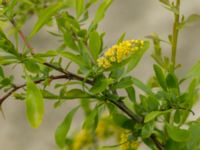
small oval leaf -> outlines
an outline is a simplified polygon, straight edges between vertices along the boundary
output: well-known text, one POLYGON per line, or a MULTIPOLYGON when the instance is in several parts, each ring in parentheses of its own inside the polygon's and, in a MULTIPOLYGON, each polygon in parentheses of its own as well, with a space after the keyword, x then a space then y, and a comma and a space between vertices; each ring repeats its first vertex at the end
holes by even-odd
POLYGON ((40 91, 32 80, 27 75, 26 79, 27 80, 27 84, 26 101, 26 111, 28 120, 32 127, 37 128, 41 123, 43 118, 44 112, 44 101, 42 95, 40 91))

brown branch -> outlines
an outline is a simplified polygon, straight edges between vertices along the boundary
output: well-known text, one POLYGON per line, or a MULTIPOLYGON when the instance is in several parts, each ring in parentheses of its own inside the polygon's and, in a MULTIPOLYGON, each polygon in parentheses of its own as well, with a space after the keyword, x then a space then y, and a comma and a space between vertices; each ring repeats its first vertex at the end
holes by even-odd
POLYGON ((19 34, 24 44, 28 49, 33 50, 33 49, 27 40, 23 32, 19 29, 18 29, 14 19, 12 19, 11 21, 10 19, 11 24, 15 27, 19 34))
POLYGON ((68 71, 66 71, 63 69, 59 67, 53 65, 49 63, 46 62, 44 63, 43 64, 48 67, 58 71, 64 74, 70 78, 71 79, 73 79, 85 82, 86 83, 92 85, 93 83, 94 82, 88 79, 86 79, 82 77, 72 73, 68 71))
POLYGON ((143 121, 142 117, 139 116, 135 114, 128 108, 127 107, 122 101, 117 101, 109 100, 111 103, 115 105, 121 110, 125 113, 133 120, 137 121, 139 123, 143 123, 143 121))
MULTIPOLYGON (((26 83, 22 84, 17 86, 16 84, 13 88, 14 89, 12 89, 2 97, 0 99, 0 107, 4 101, 16 91, 26 86, 26 83)), ((64 75, 60 75, 56 76, 52 76, 48 77, 52 80, 63 79, 69 79, 68 76, 64 75)), ((33 82, 37 84, 38 84, 46 80, 44 79, 40 79, 33 82)))
POLYGON ((162 144, 158 141, 155 134, 152 134, 150 137, 153 142, 159 150, 164 150, 164 148, 162 144))

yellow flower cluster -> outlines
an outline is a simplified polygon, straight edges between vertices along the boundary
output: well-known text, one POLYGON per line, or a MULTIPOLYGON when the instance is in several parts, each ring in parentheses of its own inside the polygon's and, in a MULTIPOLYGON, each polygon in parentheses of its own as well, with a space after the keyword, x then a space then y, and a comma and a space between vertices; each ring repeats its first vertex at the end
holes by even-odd
POLYGON ((122 133, 120 139, 121 137, 120 141, 121 145, 121 150, 127 150, 131 149, 136 150, 138 147, 139 146, 139 142, 137 141, 129 141, 128 138, 129 135, 126 133, 122 133))
POLYGON ((87 129, 83 129, 78 133, 76 134, 74 139, 73 146, 73 150, 81 150, 82 147, 89 144, 92 140, 91 136, 89 132, 90 131, 85 130, 87 129))
POLYGON ((102 140, 104 138, 106 131, 107 127, 105 121, 104 120, 100 120, 98 123, 96 130, 96 133, 97 137, 101 138, 102 140))
POLYGON ((123 60, 127 58, 132 54, 144 46, 144 41, 142 40, 126 40, 128 41, 124 41, 118 44, 113 46, 106 51, 102 57, 101 57, 97 60, 98 64, 98 66, 103 68, 105 69, 109 68, 115 63, 119 63, 123 61, 123 60))

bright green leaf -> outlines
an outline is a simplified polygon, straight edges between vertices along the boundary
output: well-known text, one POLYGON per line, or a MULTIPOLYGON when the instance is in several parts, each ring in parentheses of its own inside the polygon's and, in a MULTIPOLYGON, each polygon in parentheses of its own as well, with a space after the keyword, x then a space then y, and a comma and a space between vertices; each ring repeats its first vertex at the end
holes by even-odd
POLYGON ((174 141, 181 142, 185 142, 189 140, 190 138, 190 134, 189 130, 183 129, 182 129, 178 127, 172 126, 174 125, 167 124, 166 126, 167 132, 170 138, 174 140, 174 141))
POLYGON ((105 14, 106 11, 112 2, 114 0, 104 0, 101 4, 97 10, 93 21, 90 27, 90 29, 92 29, 97 25, 98 25, 99 22, 104 18, 105 14))
POLYGON ((150 122, 148 123, 143 126, 141 134, 142 138, 145 138, 143 139, 150 137, 153 132, 154 128, 154 123, 150 122))
POLYGON ((170 6, 170 4, 169 0, 159 0, 160 2, 168 6, 170 6))
POLYGON ((107 88, 109 87, 107 86, 113 82, 113 79, 109 78, 107 79, 101 79, 97 80, 93 86, 90 90, 90 92, 92 92, 94 94, 101 93, 102 92, 107 88))
POLYGON ((55 15, 55 13, 63 7, 63 3, 59 2, 55 4, 50 6, 42 11, 40 16, 39 17, 39 18, 34 27, 29 37, 30 38, 32 38, 45 24, 50 20, 53 15, 55 15))
POLYGON ((40 91, 32 80, 27 75, 26 79, 27 83, 26 102, 26 111, 28 120, 32 127, 37 128, 41 123, 43 118, 44 112, 44 101, 42 95, 40 91))
POLYGON ((85 62, 80 55, 76 55, 72 53, 64 51, 63 51, 59 53, 62 54, 60 55, 72 61, 78 65, 81 66, 85 66, 86 68, 87 64, 85 64, 85 62))
POLYGON ((66 98, 67 96, 70 100, 71 97, 71 99, 78 98, 87 98, 92 97, 90 95, 83 91, 79 89, 73 89, 66 92, 66 98))
POLYGON ((150 45, 148 41, 145 41, 144 43, 144 47, 135 52, 131 57, 129 62, 128 65, 127 69, 127 73, 133 70, 137 65, 146 51, 149 47, 149 45, 150 45))
POLYGON ((194 64, 190 70, 188 72, 186 76, 186 77, 197 78, 195 79, 200 79, 200 61, 198 61, 198 62, 194 64))
POLYGON ((117 44, 121 43, 124 39, 126 35, 126 33, 123 33, 120 37, 117 42, 117 44))
POLYGON ((40 67, 39 66, 34 60, 30 59, 26 59, 24 62, 24 64, 27 70, 33 73, 39 73, 40 71, 40 67))
POLYGON ((158 65, 154 65, 153 67, 156 75, 156 77, 161 87, 165 90, 167 90, 167 86, 165 81, 165 77, 162 70, 161 69, 158 65))
POLYGON ((82 128, 87 129, 91 129, 95 130, 98 122, 98 107, 94 107, 96 108, 92 111, 90 113, 86 118, 83 124, 82 128))
POLYGON ((1 28, 0 29, 0 52, 3 51, 7 53, 11 54, 15 56, 19 56, 18 52, 17 51, 12 43, 6 36, 1 28))
POLYGON ((84 0, 76 0, 76 13, 78 19, 82 14, 84 11, 84 0))
POLYGON ((175 75, 170 73, 169 73, 166 78, 166 82, 168 87, 171 88, 178 88, 178 82, 175 75))
POLYGON ((67 46, 71 49, 77 51, 78 49, 78 48, 73 37, 72 33, 68 31, 67 31, 65 32, 64 33, 64 41, 67 46))
POLYGON ((46 90, 42 90, 43 97, 50 100, 62 99, 65 100, 70 100, 82 98, 91 98, 92 96, 83 91, 79 89, 73 89, 68 91, 64 94, 66 95, 60 96, 61 95, 56 95, 46 90))
POLYGON ((89 46, 94 59, 96 60, 98 57, 101 50, 101 46, 102 42, 101 44, 101 38, 98 33, 99 32, 93 31, 92 31, 89 36, 89 46))
POLYGON ((128 88, 127 86, 126 91, 130 100, 135 104, 136 104, 136 96, 135 89, 131 86, 129 87, 128 88))
POLYGON ((76 107, 74 108, 68 113, 63 121, 57 128, 55 134, 55 139, 56 143, 60 148, 64 148, 65 144, 65 140, 69 130, 70 129, 72 120, 79 107, 76 107))
POLYGON ((123 89, 129 87, 133 84, 133 80, 132 77, 128 76, 129 77, 125 77, 120 80, 120 81, 113 85, 113 88, 116 89, 123 89))
POLYGON ((146 115, 144 121, 146 123, 150 121, 151 121, 157 117, 166 113, 172 112, 171 111, 171 109, 164 111, 153 111, 146 115))
POLYGON ((151 91, 151 88, 146 85, 136 78, 132 78, 134 85, 135 85, 140 89, 146 93, 152 96, 155 94, 151 91))

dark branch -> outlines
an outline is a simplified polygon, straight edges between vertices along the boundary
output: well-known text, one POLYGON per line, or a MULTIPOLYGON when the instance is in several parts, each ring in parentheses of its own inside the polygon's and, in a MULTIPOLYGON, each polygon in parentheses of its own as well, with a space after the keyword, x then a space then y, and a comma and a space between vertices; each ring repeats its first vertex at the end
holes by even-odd
MULTIPOLYGON (((22 84, 17 86, 16 84, 13 88, 14 89, 12 89, 1 98, 0 99, 0 107, 4 101, 16 91, 26 86, 26 83, 22 84)), ((50 76, 49 79, 52 80, 65 79, 69 79, 68 76, 64 75, 61 75, 57 76, 50 76)), ((41 79, 34 81, 34 83, 38 84, 46 80, 47 79, 41 79)))
POLYGON ((67 75, 69 79, 72 79, 82 81, 88 84, 92 85, 93 83, 93 81, 89 80, 77 75, 72 73, 68 71, 66 71, 63 69, 59 67, 53 65, 49 63, 45 63, 47 62, 43 63, 44 65, 48 67, 58 71, 66 75, 66 77, 67 75))
POLYGON ((163 146, 157 139, 155 135, 156 134, 152 134, 150 137, 153 142, 159 150, 164 150, 163 146))

